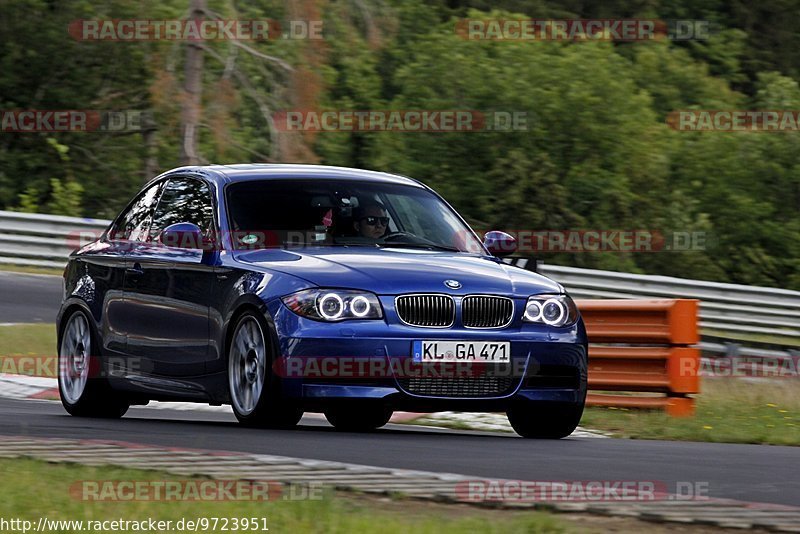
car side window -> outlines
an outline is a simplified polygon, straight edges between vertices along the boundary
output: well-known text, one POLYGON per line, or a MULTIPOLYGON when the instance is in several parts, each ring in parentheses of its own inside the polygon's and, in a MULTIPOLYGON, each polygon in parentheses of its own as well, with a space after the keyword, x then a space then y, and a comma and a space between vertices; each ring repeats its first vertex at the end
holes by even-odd
POLYGON ((164 182, 159 182, 142 192, 133 202, 126 211, 121 214, 112 228, 109 235, 110 238, 116 240, 145 241, 147 238, 153 209, 160 196, 164 186, 164 182))
POLYGON ((207 184, 199 180, 183 178, 177 178, 169 181, 155 210, 152 223, 150 227, 149 238, 153 242, 158 241, 160 234, 164 229, 173 224, 186 222, 195 224, 203 231, 204 237, 210 237, 214 229, 213 222, 213 210, 210 190, 207 184))

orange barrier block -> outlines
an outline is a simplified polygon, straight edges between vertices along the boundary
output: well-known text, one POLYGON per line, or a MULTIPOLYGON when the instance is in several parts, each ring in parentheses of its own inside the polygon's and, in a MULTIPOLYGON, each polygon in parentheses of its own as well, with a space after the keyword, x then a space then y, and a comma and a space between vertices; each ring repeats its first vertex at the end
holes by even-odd
POLYGON ((662 394, 657 396, 600 394, 591 392, 586 400, 589 405, 658 409, 664 409, 669 415, 682 416, 694 414, 694 399, 686 395, 700 392, 699 376, 700 350, 687 346, 699 342, 698 321, 698 301, 686 299, 655 299, 651 300, 580 300, 576 302, 584 319, 590 341, 588 379, 589 389, 595 391, 662 394))
POLYGON ((700 358, 699 349, 686 347, 593 346, 589 347, 589 369, 588 380, 590 389, 613 391, 643 391, 683 393, 695 393, 699 391, 699 377, 698 373, 700 358))
POLYGON ((594 343, 658 343, 691 345, 699 342, 699 333, 697 317, 698 301, 691 299, 659 299, 655 300, 577 300, 576 303, 586 323, 587 331, 590 341, 594 343))

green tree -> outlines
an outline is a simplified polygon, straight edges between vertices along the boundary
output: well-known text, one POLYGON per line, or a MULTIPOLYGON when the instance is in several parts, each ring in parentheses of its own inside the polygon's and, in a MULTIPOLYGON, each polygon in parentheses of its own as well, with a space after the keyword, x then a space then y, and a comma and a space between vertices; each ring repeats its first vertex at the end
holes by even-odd
POLYGON ((52 214, 78 217, 82 214, 81 202, 84 189, 79 183, 69 180, 63 181, 53 178, 50 183, 51 187, 50 199, 46 206, 46 212, 52 214))

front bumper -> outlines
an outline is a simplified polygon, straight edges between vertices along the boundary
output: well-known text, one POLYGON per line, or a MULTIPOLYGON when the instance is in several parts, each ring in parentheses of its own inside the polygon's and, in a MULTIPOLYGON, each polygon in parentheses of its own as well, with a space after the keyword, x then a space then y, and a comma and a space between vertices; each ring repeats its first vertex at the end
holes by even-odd
POLYGON ((581 321, 571 327, 559 328, 516 322, 503 329, 472 329, 456 327, 437 329, 408 326, 393 318, 389 310, 383 320, 351 321, 325 323, 303 318, 290 311, 278 301, 273 301, 269 311, 274 320, 279 348, 279 360, 273 370, 281 377, 282 394, 300 403, 308 411, 322 411, 331 405, 366 401, 388 405, 394 410, 426 412, 447 410, 468 411, 506 411, 513 403, 530 402, 581 404, 586 394, 587 359, 586 333, 581 321), (511 348, 511 364, 457 364, 438 366, 415 364, 412 359, 412 343, 416 340, 509 341, 511 348))

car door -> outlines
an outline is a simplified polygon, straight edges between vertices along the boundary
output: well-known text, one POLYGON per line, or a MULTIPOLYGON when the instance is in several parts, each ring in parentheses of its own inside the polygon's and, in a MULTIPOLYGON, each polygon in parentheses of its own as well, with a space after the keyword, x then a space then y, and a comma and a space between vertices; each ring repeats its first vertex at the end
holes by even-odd
POLYGON ((209 354, 209 305, 213 287, 214 269, 204 259, 203 251, 169 247, 159 241, 160 232, 172 223, 189 222, 198 225, 209 237, 214 230, 214 216, 210 190, 205 182, 196 178, 180 177, 170 179, 163 191, 153 214, 147 240, 138 244, 129 253, 124 285, 124 300, 127 317, 127 354, 139 360, 143 374, 168 377, 189 377, 203 375, 209 354))
POLYGON ((128 252, 139 242, 146 240, 153 210, 160 197, 165 182, 158 182, 143 190, 118 216, 103 237, 79 258, 85 264, 86 276, 91 281, 83 282, 84 286, 90 287, 93 294, 103 299, 101 332, 105 351, 125 356, 127 342, 127 324, 124 301, 124 283, 128 252))

